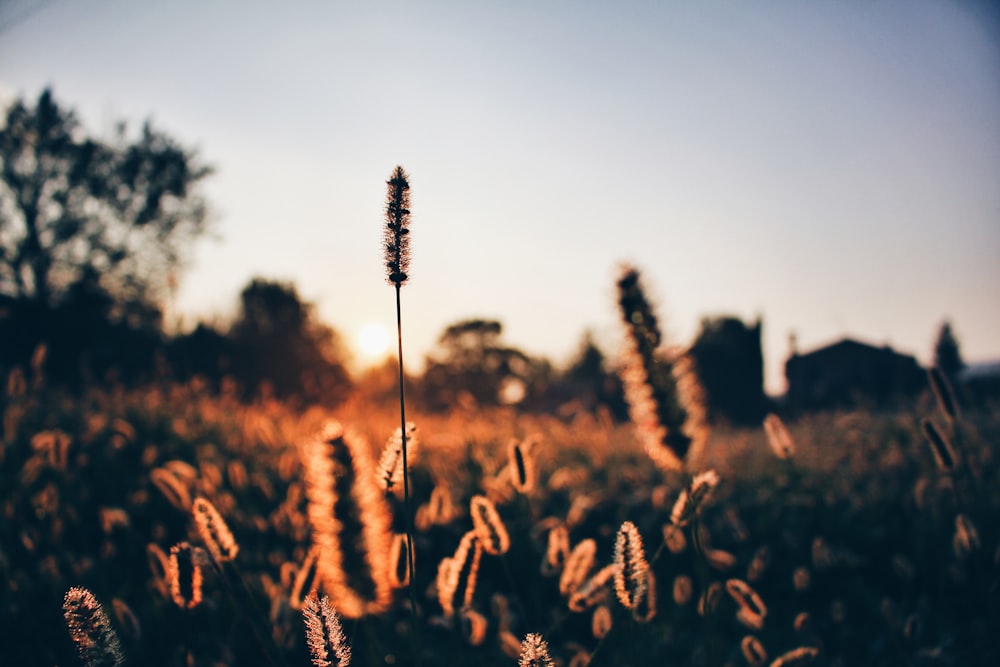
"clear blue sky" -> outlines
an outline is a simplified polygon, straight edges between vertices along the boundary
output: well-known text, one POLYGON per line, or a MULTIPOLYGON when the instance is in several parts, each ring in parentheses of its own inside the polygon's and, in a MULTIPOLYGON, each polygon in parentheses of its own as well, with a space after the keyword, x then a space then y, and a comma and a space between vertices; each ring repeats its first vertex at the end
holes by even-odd
POLYGON ((177 304, 190 324, 199 316, 228 316, 252 274, 292 280, 349 342, 369 320, 394 326, 393 292, 384 280, 380 247, 384 181, 397 163, 412 174, 413 260, 403 305, 408 357, 414 368, 447 323, 473 315, 502 319, 507 342, 562 363, 570 357, 586 327, 612 352, 620 338, 612 287, 620 261, 639 266, 673 341, 689 343, 703 315, 726 313, 764 320, 768 388, 778 392, 792 330, 804 351, 847 335, 928 358, 940 322, 951 319, 967 360, 1000 358, 1000 16, 994 3, 927 0, 860 2, 302 2, 298 3, 92 0, 0 1, 0 95, 35 97, 46 84, 96 133, 108 133, 117 119, 152 120, 218 168, 205 192, 216 209, 219 241, 202 240, 182 281, 177 304))

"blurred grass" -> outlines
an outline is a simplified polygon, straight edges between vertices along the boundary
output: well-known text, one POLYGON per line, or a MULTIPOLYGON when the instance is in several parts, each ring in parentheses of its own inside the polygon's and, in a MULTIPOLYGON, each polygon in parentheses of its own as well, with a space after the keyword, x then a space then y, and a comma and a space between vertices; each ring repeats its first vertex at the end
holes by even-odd
MULTIPOLYGON (((459 512, 447 522, 417 530, 415 556, 425 665, 513 665, 517 658, 502 651, 494 594, 510 601, 509 631, 518 638, 540 631, 563 664, 592 652, 592 665, 655 664, 745 665, 739 642, 753 633, 773 658, 800 645, 820 647, 819 665, 996 664, 1000 489, 994 445, 1000 440, 1000 410, 968 412, 959 425, 966 465, 954 479, 938 472, 919 423, 936 409, 929 392, 909 412, 845 412, 813 415, 788 424, 797 449, 793 462, 775 459, 761 430, 716 429, 691 472, 714 468, 723 480, 698 522, 711 546, 735 556, 733 568, 719 572, 690 546, 679 555, 658 547, 683 480, 658 473, 628 428, 585 413, 555 417, 460 409, 447 416, 414 415, 422 444, 411 466, 414 506, 426 504, 435 486, 447 486, 459 512), (613 628, 602 642, 591 635, 591 613, 570 614, 555 577, 540 572, 549 528, 567 521, 571 546, 588 537, 598 541, 597 567, 610 563, 615 531, 624 519, 635 523, 643 537, 657 580, 657 613, 650 623, 635 623, 611 596, 613 628), (458 623, 446 623, 431 589, 440 559, 451 555, 470 523, 467 501, 479 492, 494 500, 511 536, 511 550, 502 557, 484 555, 473 605, 490 622, 482 646, 469 646, 458 623), (696 602, 711 582, 747 578, 750 563, 767 552, 769 564, 751 583, 769 608, 762 631, 749 630, 736 620, 734 601, 724 595, 712 614, 698 615, 696 602), (509 440, 534 436, 538 484, 527 494, 517 494, 505 473, 509 440), (979 548, 968 554, 954 550, 955 518, 961 511, 978 528, 979 548), (689 575, 695 584, 692 600, 680 606, 673 601, 674 578, 689 575), (802 612, 810 619, 801 631, 792 626, 802 612)), ((289 665, 309 665, 301 616, 288 602, 294 575, 310 547, 297 442, 316 433, 325 419, 335 418, 367 438, 375 455, 398 424, 393 408, 350 403, 333 414, 314 410, 295 414, 278 402, 241 405, 231 396, 212 396, 196 383, 128 391, 94 389, 75 397, 17 382, 3 399, 3 444, 0 453, 0 628, 4 628, 4 665, 78 665, 61 613, 61 599, 70 586, 86 586, 101 600, 120 634, 129 665, 258 665, 264 662, 247 624, 262 623, 289 665), (175 542, 199 540, 190 520, 150 479, 153 469, 173 470, 192 496, 205 495, 219 508, 239 542, 238 569, 261 614, 229 598, 219 576, 206 573, 204 603, 192 611, 179 610, 164 593, 147 560, 147 544, 168 551, 175 542), (134 629, 116 599, 131 611, 138 623, 134 629)), ((356 665, 412 664, 404 591, 398 591, 394 608, 383 616, 344 622, 356 665)))

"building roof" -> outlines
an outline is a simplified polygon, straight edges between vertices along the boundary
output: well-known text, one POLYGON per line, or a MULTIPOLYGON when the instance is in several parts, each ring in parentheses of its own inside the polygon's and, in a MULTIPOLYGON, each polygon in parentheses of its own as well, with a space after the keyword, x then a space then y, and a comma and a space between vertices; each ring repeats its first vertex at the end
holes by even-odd
POLYGON ((839 340, 803 353, 792 354, 792 358, 799 357, 809 357, 815 355, 821 355, 835 351, 851 349, 886 353, 890 353, 901 357, 914 358, 913 355, 904 354, 895 350, 888 345, 878 346, 871 345, 848 337, 839 340))

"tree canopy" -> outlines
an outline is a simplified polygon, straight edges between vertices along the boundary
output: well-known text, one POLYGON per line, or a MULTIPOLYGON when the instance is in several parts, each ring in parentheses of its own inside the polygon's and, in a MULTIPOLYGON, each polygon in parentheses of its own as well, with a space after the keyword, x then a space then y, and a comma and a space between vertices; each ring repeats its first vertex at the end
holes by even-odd
POLYGON ((767 400, 764 390, 764 368, 761 342, 762 324, 759 319, 749 326, 736 317, 720 316, 703 318, 701 328, 689 351, 698 369, 698 374, 704 389, 709 417, 714 420, 724 419, 735 424, 759 424, 767 409, 767 400))
POLYGON ((472 398, 478 405, 521 404, 543 390, 543 385, 551 371, 545 363, 533 359, 519 349, 501 345, 502 324, 498 320, 482 319, 468 319, 448 325, 439 338, 437 354, 428 358, 422 382, 422 390, 426 407, 436 410, 447 409, 456 405, 460 397, 472 398))
POLYGON ((339 337, 333 329, 318 320, 313 305, 302 300, 293 284, 255 277, 243 290, 240 297, 241 308, 229 334, 235 347, 236 362, 233 368, 234 376, 249 393, 266 384, 277 398, 297 398, 308 402, 332 405, 344 399, 350 388, 350 380, 343 363, 347 356, 339 337))
POLYGON ((965 365, 960 350, 959 343, 952 329, 950 322, 946 321, 941 324, 934 348, 934 365, 942 371, 950 381, 954 384, 959 373, 964 369, 965 365))
POLYGON ((118 123, 114 136, 107 141, 87 136, 73 111, 61 107, 47 88, 32 107, 19 98, 7 109, 0 135, 0 295, 50 308, 58 306, 82 286, 91 291, 98 289, 112 297, 115 316, 128 316, 129 304, 157 304, 194 239, 207 232, 209 216, 197 186, 212 172, 196 155, 146 122, 138 137, 131 137, 125 122, 118 123))

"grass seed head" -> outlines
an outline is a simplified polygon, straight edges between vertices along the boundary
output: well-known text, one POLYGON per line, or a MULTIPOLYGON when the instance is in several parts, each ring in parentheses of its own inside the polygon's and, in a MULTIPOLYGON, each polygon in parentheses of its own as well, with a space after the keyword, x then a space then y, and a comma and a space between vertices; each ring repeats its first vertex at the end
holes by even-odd
MULTIPOLYGON (((625 345, 620 374, 631 418, 647 453, 658 467, 665 471, 682 471, 684 459, 693 443, 692 434, 701 431, 693 427, 684 428, 689 416, 682 402, 675 371, 659 350, 662 338, 658 323, 641 285, 638 271, 632 267, 624 266, 617 282, 619 307, 626 333, 625 345)), ((686 386, 685 396, 693 398, 696 393, 686 386)))
POLYGON ((192 609, 202 602, 203 566, 207 560, 207 555, 200 549, 186 542, 182 542, 173 546, 170 552, 168 573, 169 587, 173 601, 179 607, 186 609, 192 609))
POLYGON ((306 439, 301 445, 308 513, 314 545, 320 548, 319 573, 323 588, 330 596, 341 617, 352 618, 385 612, 391 602, 392 589, 388 570, 392 536, 390 511, 383 492, 378 486, 371 453, 366 442, 357 435, 347 431, 337 422, 328 421, 317 436, 306 439))
MULTIPOLYGON (((386 443, 379 460, 377 476, 379 484, 384 491, 391 492, 402 498, 403 488, 403 437, 401 428, 397 427, 395 431, 386 443)), ((414 455, 418 447, 418 441, 416 425, 412 422, 407 422, 406 432, 407 464, 411 466, 414 461, 414 455)))
POLYGON ((946 473, 950 473, 954 471, 956 467, 956 457, 955 452, 950 442, 939 430, 933 421, 929 419, 925 419, 922 423, 922 429, 931 446, 932 452, 939 470, 946 473))
POLYGON ((192 506, 192 513, 197 531, 202 541, 217 563, 222 563, 234 560, 239 551, 238 545, 224 519, 212 503, 203 497, 197 497, 192 506))
POLYGON ((777 458, 785 460, 790 459, 794 456, 795 452, 794 442, 786 426, 781 418, 775 414, 769 413, 765 418, 763 423, 767 439, 771 449, 777 458))
POLYGON ((110 622, 109 618, 96 598, 88 589, 81 587, 73 587, 64 595, 63 612, 70 636, 76 646, 81 661, 88 667, 117 667, 123 663, 124 659, 119 639, 110 622))
POLYGON ((594 610, 591 621, 591 628, 594 638, 600 640, 604 638, 610 631, 613 624, 613 620, 610 608, 605 605, 598 605, 594 610))
POLYGON ((675 577, 673 583, 673 599, 675 604, 679 606, 685 605, 691 600, 693 592, 693 584, 690 576, 682 574, 675 577))
POLYGON ((617 531, 614 553, 614 583, 617 596, 622 605, 628 609, 633 609, 646 593, 648 585, 648 573, 649 567, 646 559, 641 537, 635 525, 630 521, 625 521, 617 531))
POLYGON ((525 494, 531 492, 535 485, 535 464, 533 455, 534 441, 530 439, 522 441, 512 439, 508 449, 508 467, 513 486, 520 493, 525 494))
POLYGON ((595 540, 588 538, 583 540, 574 547, 567 558, 559 583, 560 593, 565 596, 572 595, 585 580, 594 564, 597 547, 595 540))
POLYGON ((543 638, 540 634, 534 633, 529 633, 525 637, 521 644, 521 650, 518 665, 520 667, 554 667, 554 663, 549 653, 547 642, 543 638))
POLYGON ((953 425, 959 420, 959 412, 957 403, 952 386, 945 374, 936 365, 928 371, 929 380, 940 410, 953 425))
POLYGON ((712 492, 718 484, 719 476, 713 469, 695 476, 690 484, 682 490, 671 511, 671 523, 676 526, 685 526, 696 516, 700 509, 708 500, 712 492))
POLYGON ((324 594, 321 598, 313 591, 305 599, 302 610, 307 644, 309 648, 312 662, 315 667, 349 667, 351 660, 351 652, 339 616, 331 604, 329 597, 324 594))
POLYGON ((471 499, 470 510, 475 531, 486 553, 493 555, 501 555, 507 552, 510 546, 509 535, 503 521, 499 515, 493 502, 483 495, 476 495, 471 499))
POLYGON ((385 213, 386 226, 384 232, 385 260, 388 282, 399 289, 408 279, 410 252, 410 193, 409 177, 402 167, 397 166, 387 182, 388 187, 386 200, 385 213))
POLYGON ((744 656, 748 663, 754 667, 759 667, 767 661, 767 653, 762 643, 754 635, 746 635, 741 642, 741 649, 744 656))
POLYGON ((777 658, 771 663, 770 667, 801 667, 812 663, 815 658, 819 653, 819 649, 812 647, 799 647, 783 654, 777 658))
POLYGON ((469 645, 474 646, 481 646, 485 640, 488 627, 488 622, 485 616, 481 613, 471 608, 463 608, 460 613, 460 624, 462 636, 469 645))

